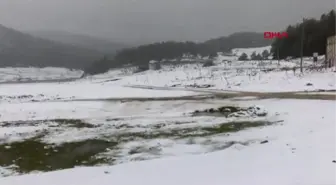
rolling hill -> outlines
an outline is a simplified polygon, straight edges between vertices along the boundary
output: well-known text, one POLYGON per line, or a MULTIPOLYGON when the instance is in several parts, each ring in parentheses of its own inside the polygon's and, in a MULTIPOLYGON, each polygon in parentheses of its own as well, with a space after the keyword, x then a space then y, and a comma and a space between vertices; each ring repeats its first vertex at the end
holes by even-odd
POLYGON ((48 66, 55 67, 61 67, 82 69, 91 64, 96 60, 102 57, 104 54, 98 51, 81 47, 74 46, 66 44, 35 37, 30 35, 4 26, 0 24, 0 67, 15 66, 26 67, 31 66, 44 67, 48 66))

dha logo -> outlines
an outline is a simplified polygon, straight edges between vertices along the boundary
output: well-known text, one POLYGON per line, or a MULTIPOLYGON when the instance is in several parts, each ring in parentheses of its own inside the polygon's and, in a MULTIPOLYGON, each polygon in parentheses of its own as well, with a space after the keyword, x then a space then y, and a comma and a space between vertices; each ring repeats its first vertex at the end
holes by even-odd
POLYGON ((264 38, 267 39, 280 38, 278 39, 284 38, 288 38, 288 33, 286 32, 281 32, 283 33, 279 32, 264 32, 264 38))

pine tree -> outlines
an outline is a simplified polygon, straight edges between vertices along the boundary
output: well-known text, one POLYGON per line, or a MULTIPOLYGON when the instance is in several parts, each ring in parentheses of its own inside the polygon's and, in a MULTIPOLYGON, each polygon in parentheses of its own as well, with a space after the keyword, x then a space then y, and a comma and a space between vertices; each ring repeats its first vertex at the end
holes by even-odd
POLYGON ((259 53, 258 53, 255 58, 254 60, 263 60, 263 58, 261 54, 259 53))
POLYGON ((238 60, 243 61, 249 60, 248 59, 248 55, 246 53, 242 53, 242 54, 238 59, 238 60))
POLYGON ((257 55, 255 51, 251 54, 250 59, 252 60, 256 60, 257 55))
POLYGON ((264 50, 262 53, 262 57, 263 59, 267 59, 268 58, 270 54, 268 50, 264 50))

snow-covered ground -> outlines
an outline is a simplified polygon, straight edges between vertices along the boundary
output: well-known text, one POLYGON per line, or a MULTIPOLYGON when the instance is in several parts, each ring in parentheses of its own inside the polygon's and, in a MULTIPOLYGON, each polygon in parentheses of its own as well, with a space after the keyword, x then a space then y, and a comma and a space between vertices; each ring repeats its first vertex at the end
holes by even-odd
POLYGON ((332 70, 314 71, 307 71, 302 75, 297 68, 294 74, 293 70, 283 71, 276 70, 274 71, 268 71, 262 68, 257 69, 249 68, 249 66, 256 66, 258 62, 252 63, 254 62, 239 62, 235 66, 245 67, 242 69, 233 68, 233 66, 225 68, 220 65, 208 68, 205 68, 200 65, 192 64, 171 68, 166 68, 156 71, 148 71, 124 77, 118 81, 110 82, 110 83, 122 85, 143 85, 164 87, 165 86, 181 87, 202 86, 209 85, 208 89, 216 89, 242 91, 267 92, 309 91, 320 90, 318 89, 331 90, 336 90, 336 78, 335 74, 332 70))
MULTIPOLYGON (((309 100, 309 94, 335 94, 335 74, 332 69, 307 71, 299 75, 299 69, 294 73, 291 69, 299 64, 299 60, 281 61, 279 66, 277 61, 237 61, 233 56, 219 56, 215 62, 216 66, 204 67, 200 64, 187 64, 176 66, 163 66, 163 69, 132 74, 128 68, 111 70, 107 73, 88 77, 70 82, 17 84, 0 84, 0 185, 11 185, 103 185, 107 184, 130 185, 138 184, 155 185, 221 185, 226 184, 243 185, 247 184, 266 185, 327 185, 336 184, 335 174, 336 147, 335 134, 336 110, 335 101, 327 100, 309 100), (308 91, 323 90, 327 92, 299 92, 307 96, 307 100, 283 99, 261 99, 256 95, 223 99, 213 99, 211 93, 225 90, 235 96, 244 94, 233 91, 281 92, 290 91, 308 91), (191 90, 196 88, 205 88, 204 92, 191 90), (148 86, 163 87, 156 89, 148 86), (174 87, 174 91, 165 87, 174 87)), ((48 69, 19 69, 0 69, 0 80, 18 80, 12 73, 17 70, 21 77, 39 80, 76 77, 82 73, 63 72, 64 70, 48 69)), ((255 51, 255 49, 236 49, 233 53, 255 51)), ((303 66, 308 66, 312 64, 311 60, 306 58, 303 66)), ((256 48, 261 52, 266 48, 256 48)))
MULTIPOLYGON (((236 56, 227 56, 219 55, 214 61, 215 65, 210 67, 203 67, 202 64, 195 64, 163 65, 161 70, 150 70, 134 74, 130 73, 128 69, 120 70, 112 70, 104 74, 88 77, 87 79, 93 80, 102 79, 116 79, 113 81, 106 82, 107 84, 128 85, 142 85, 162 87, 194 87, 198 88, 205 87, 209 89, 225 90, 242 91, 267 92, 309 91, 324 90, 335 90, 336 86, 335 69, 327 69, 320 67, 323 63, 324 56, 320 56, 317 64, 313 64, 313 59, 308 57, 304 58, 303 63, 303 74, 300 73, 300 59, 295 59, 276 61, 278 60, 250 61, 238 61, 236 56), (310 68, 315 66, 317 68, 310 68)), ((241 52, 251 53, 255 51, 261 53, 264 49, 269 50, 270 46, 258 48, 243 48, 233 49, 232 52, 238 55, 241 52)))
MULTIPOLYGON (((216 134, 200 129, 203 127, 211 128, 225 123, 251 121, 278 121, 277 115, 271 115, 268 117, 259 117, 254 115, 253 111, 241 116, 224 117, 212 116, 191 116, 192 112, 209 108, 214 108, 226 105, 239 106, 233 102, 213 100, 208 100, 151 101, 143 102, 135 101, 127 102, 103 101, 81 102, 40 102, 18 103, 2 103, 0 107, 0 153, 6 158, 11 154, 9 149, 19 147, 15 145, 28 145, 31 141, 45 145, 39 155, 43 155, 46 149, 52 145, 57 145, 61 146, 66 143, 90 142, 89 140, 99 140, 100 143, 118 138, 124 142, 118 142, 118 147, 110 149, 106 146, 103 150, 97 153, 95 157, 113 158, 113 164, 172 156, 198 154, 217 150, 232 144, 230 140, 222 139, 223 136, 215 137, 216 134), (205 135, 214 136, 214 137, 199 137, 205 135), (210 141, 217 137, 218 141, 210 141), (185 134, 191 135, 191 138, 185 136, 185 134), (135 150, 135 154, 130 154, 135 150)), ((0 173, 4 176, 15 174, 16 171, 10 171, 18 167, 14 165, 6 166, 1 171, 8 171, 0 173)), ((71 160, 72 150, 68 150, 67 154, 71 160)), ((22 158, 30 157, 23 154, 22 158)), ((5 162, 0 160, 0 165, 5 162)), ((263 109, 258 108, 260 113, 263 109)), ((20 160, 15 158, 13 162, 17 160, 20 160)))
MULTIPOLYGON (((281 185, 302 184, 308 185, 325 184, 335 184, 335 148, 335 101, 305 100, 258 100, 260 101, 233 102, 242 106, 259 104, 263 106, 268 112, 268 119, 284 120, 281 124, 258 128, 251 128, 237 132, 223 135, 220 134, 202 138, 195 138, 193 142, 186 142, 170 139, 159 139, 143 142, 131 142, 123 146, 124 160, 132 160, 126 156, 130 148, 142 143, 148 148, 156 146, 158 150, 155 158, 161 155, 160 159, 138 162, 129 162, 108 167, 82 167, 42 174, 41 173, 15 177, 0 178, 0 184, 13 185, 41 184, 60 185, 66 184, 79 185, 108 184, 112 183, 126 185, 140 184, 185 185, 212 185, 233 184, 237 185, 254 184, 262 185, 277 184, 281 185), (213 148, 217 143, 217 150, 209 153, 209 146, 203 143, 213 143, 213 148), (230 146, 224 147, 219 144, 235 141, 230 146), (301 116, 304 108, 305 115, 301 116)), ((215 101, 211 104, 225 104, 225 101, 219 103, 215 101)), ((83 131, 82 136, 90 135, 83 131)), ((72 139, 79 135, 74 133, 72 139)), ((141 152, 133 155, 141 155, 141 152)), ((59 138, 65 135, 60 134, 59 138)), ((191 110, 190 106, 187 110, 191 110)), ((105 155, 109 155, 108 151, 105 155)))
POLYGON ((16 68, 9 67, 5 68, 0 68, 0 82, 5 82, 26 81, 32 81, 47 80, 64 79, 73 78, 77 78, 81 76, 83 72, 79 70, 68 70, 70 69, 52 67, 40 68, 33 67, 29 68, 16 68))
POLYGON ((139 89, 124 87, 118 85, 112 84, 106 84, 103 82, 79 81, 63 83, 44 83, 22 84, 0 84, 0 102, 22 102, 39 101, 58 100, 101 99, 133 98, 144 98, 167 97, 176 97, 187 96, 200 95, 201 93, 179 90, 181 91, 173 91, 151 90, 139 89))

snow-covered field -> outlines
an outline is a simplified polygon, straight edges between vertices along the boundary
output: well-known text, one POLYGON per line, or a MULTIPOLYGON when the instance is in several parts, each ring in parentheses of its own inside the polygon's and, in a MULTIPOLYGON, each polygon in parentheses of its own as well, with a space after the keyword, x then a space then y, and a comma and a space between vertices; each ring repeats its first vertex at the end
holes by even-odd
MULTIPOLYGON (((164 66, 161 70, 144 72, 133 74, 126 69, 118 70, 69 82, 14 84, 6 83, 0 84, 0 185, 108 185, 112 184, 125 185, 221 185, 225 184, 242 185, 330 185, 335 184, 336 163, 335 118, 336 107, 334 100, 309 100, 310 96, 323 95, 330 96, 335 95, 335 74, 332 69, 305 71, 301 75, 298 68, 295 73, 291 69, 298 65, 298 60, 280 61, 280 65, 275 61, 235 61, 235 57, 219 56, 215 62, 216 66, 204 67, 199 64, 187 64, 179 66, 164 66), (244 92, 233 91, 278 92, 295 91, 310 91, 291 93, 302 95, 306 99, 262 99, 257 95, 244 96, 244 92), (231 94, 227 99, 218 99, 213 96, 213 92, 231 94)), ((12 73, 17 70, 21 77, 38 80, 77 77, 80 73, 44 68, 46 69, 0 69, 0 82, 17 80, 12 73)), ((232 52, 253 52, 253 49, 237 49, 232 52)), ((312 65, 310 59, 305 59, 305 66, 312 65)), ((266 48, 256 48, 261 52, 266 48)))
MULTIPOLYGON (((321 89, 328 90, 336 90, 336 76, 332 69, 317 71, 306 71, 301 75, 298 67, 295 72, 291 69, 287 70, 278 70, 270 71, 266 68, 257 68, 258 62, 238 62, 233 66, 223 67, 223 64, 207 68, 202 67, 200 64, 192 64, 174 67, 175 68, 166 68, 156 71, 148 71, 124 77, 121 80, 112 82, 113 84, 126 85, 141 85, 165 87, 197 87, 208 86, 208 89, 216 89, 242 91, 267 92, 309 91, 313 91, 321 89)), ((296 64, 286 62, 286 66, 295 65, 296 64)), ((268 65, 274 65, 274 60, 272 64, 268 65)))
MULTIPOLYGON (((158 127, 146 127, 166 120, 166 126, 162 126, 162 130, 176 128, 182 129, 183 127, 192 128, 193 123, 197 126, 214 125, 227 121, 247 118, 220 118, 216 117, 182 118, 182 112, 188 112, 193 110, 197 107, 213 107, 230 104, 244 106, 261 105, 268 111, 268 115, 260 120, 283 121, 270 126, 250 128, 236 132, 208 135, 202 137, 196 135, 185 138, 171 137, 133 140, 120 143, 118 149, 110 148, 102 151, 99 156, 113 156, 117 165, 98 167, 79 167, 72 169, 42 174, 40 173, 29 175, 0 178, 0 184, 13 185, 24 185, 28 184, 41 185, 47 184, 54 185, 70 184, 75 185, 112 184, 110 183, 130 185, 134 184, 193 185, 252 184, 265 185, 303 184, 307 185, 324 184, 335 184, 335 140, 335 105, 334 101, 298 100, 269 100, 241 102, 223 101, 208 101, 203 104, 199 102, 175 102, 174 106, 179 105, 175 110, 169 111, 170 104, 164 106, 163 102, 147 103, 138 107, 138 114, 148 114, 146 119, 130 118, 129 123, 107 122, 99 129, 95 128, 91 131, 87 128, 79 129, 71 128, 65 129, 59 126, 58 131, 53 132, 44 136, 41 140, 46 143, 58 143, 81 140, 99 136, 103 138, 108 134, 112 135, 118 132, 126 131, 127 126, 119 129, 107 126, 113 124, 129 124, 128 132, 135 132, 144 129, 154 129, 158 127), (185 124, 168 124, 179 120, 185 124), (165 114, 157 115, 161 110, 168 110, 165 114), (139 124, 145 127, 130 127, 139 124), (130 162, 130 161, 146 160, 139 162, 130 162), (305 115, 301 116, 304 108, 305 115), (149 111, 146 108, 151 107, 149 111), (155 160, 147 160, 159 158, 155 160)), ((25 136, 37 134, 36 130, 24 128, 12 130, 10 137, 18 141, 18 136, 14 136, 16 132, 25 131, 25 136)), ((118 110, 125 113, 122 108, 137 107, 136 103, 131 103, 118 110)), ((34 126, 37 129, 45 129, 49 126, 45 125, 34 126)), ((112 109, 111 116, 118 113, 112 109)), ((73 151, 68 151, 69 158, 73 151)), ((79 115, 74 114, 75 118, 79 115)))
MULTIPOLYGON (((300 59, 283 60, 279 61, 274 60, 256 61, 237 61, 238 56, 224 56, 220 55, 214 61, 215 65, 210 67, 204 67, 200 64, 164 65, 161 70, 152 71, 150 70, 135 74, 123 73, 119 70, 113 70, 104 74, 87 78, 90 79, 109 79, 114 78, 119 79, 105 83, 123 85, 141 85, 163 87, 184 87, 201 88, 237 91, 268 92, 310 91, 325 90, 336 90, 336 82, 335 69, 326 69, 321 67, 324 56, 320 56, 317 64, 314 64, 312 58, 304 58, 303 67, 303 74, 300 73, 300 59)), ((239 52, 251 53, 255 51, 259 53, 266 49, 270 50, 270 47, 260 47, 262 48, 233 49, 232 53, 239 54, 239 52)))
POLYGON ((138 98, 172 97, 189 96, 200 95, 200 93, 193 92, 187 91, 173 91, 151 90, 138 89, 126 87, 119 86, 114 84, 94 83, 86 81, 74 81, 76 82, 60 83, 46 83, 24 84, 8 84, 0 85, 0 102, 20 102, 43 101, 58 100, 56 101, 67 100, 82 100, 103 99, 138 98))
MULTIPOLYGON (((24 150, 24 146, 34 143, 35 152, 45 152, 49 155, 46 149, 56 147, 61 151, 66 143, 75 143, 83 145, 78 148, 96 145, 90 142, 97 141, 101 148, 91 157, 103 157, 107 164, 113 164, 170 156, 186 154, 197 154, 217 150, 216 147, 230 145, 230 141, 205 143, 209 137, 200 137, 208 135, 212 136, 218 132, 206 130, 225 123, 238 122, 278 121, 274 118, 269 120, 264 116, 256 116, 255 111, 263 113, 263 109, 253 107, 247 112, 242 111, 242 115, 235 115, 233 111, 231 116, 226 117, 210 116, 192 116, 193 111, 209 108, 214 108, 224 105, 239 106, 232 103, 211 100, 188 100, 166 101, 125 101, 79 101, 57 102, 48 101, 36 102, 3 102, 0 107, 0 152, 4 158, 0 162, 4 166, 2 175, 14 174, 19 170, 25 170, 25 172, 31 172, 39 169, 39 166, 35 166, 33 161, 28 166, 15 160, 28 160, 37 153, 30 153, 28 148, 24 150), (190 145, 191 139, 199 137, 196 145, 190 145), (11 161, 5 160, 14 154, 11 152, 19 153, 11 161), (25 155, 15 150, 19 148, 25 155), (42 151, 37 147, 43 144, 42 151), (184 136, 190 134, 190 138, 184 136)), ((155 97, 156 90, 132 89, 132 92, 143 91, 148 93, 135 95, 137 97, 150 95, 155 97)), ((165 94, 179 96, 178 91, 160 91, 161 96, 165 94)), ((67 154, 68 156, 77 149, 69 148, 67 154)), ((82 165, 91 160, 87 159, 76 165, 82 165)), ((64 162, 64 168, 74 165, 64 162)), ((114 89, 122 91, 122 87, 116 88, 114 89)), ((59 169, 56 164, 52 169, 59 169)), ((42 162, 48 163, 48 160, 42 162)))
POLYGON ((335 73, 330 72, 307 73, 302 76, 298 74, 295 74, 291 71, 285 71, 265 73, 258 70, 248 70, 240 72, 240 74, 235 71, 212 71, 207 69, 200 68, 193 70, 163 71, 156 71, 139 74, 132 76, 126 77, 121 81, 115 83, 134 85, 166 86, 170 87, 173 86, 177 87, 194 86, 210 85, 210 89, 232 90, 239 91, 270 92, 306 91, 308 90, 312 91, 320 89, 331 90, 335 90, 336 88, 335 73))

